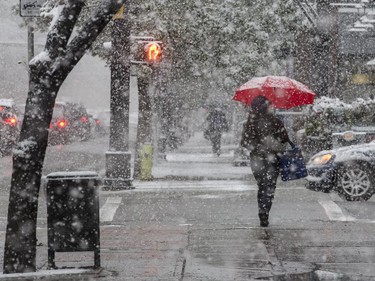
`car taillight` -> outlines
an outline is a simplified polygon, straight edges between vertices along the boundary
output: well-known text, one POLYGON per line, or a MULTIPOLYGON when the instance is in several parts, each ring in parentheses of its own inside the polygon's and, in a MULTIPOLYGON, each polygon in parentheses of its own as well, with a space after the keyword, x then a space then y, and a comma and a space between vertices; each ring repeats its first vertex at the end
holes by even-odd
POLYGON ((11 117, 11 118, 4 119, 4 122, 9 125, 15 126, 17 123, 17 119, 15 117, 11 117))
POLYGON ((82 115, 81 120, 84 124, 85 123, 87 122, 87 117, 83 116, 82 115))
POLYGON ((57 126, 61 128, 65 128, 67 126, 67 122, 65 120, 61 120, 57 122, 57 126))

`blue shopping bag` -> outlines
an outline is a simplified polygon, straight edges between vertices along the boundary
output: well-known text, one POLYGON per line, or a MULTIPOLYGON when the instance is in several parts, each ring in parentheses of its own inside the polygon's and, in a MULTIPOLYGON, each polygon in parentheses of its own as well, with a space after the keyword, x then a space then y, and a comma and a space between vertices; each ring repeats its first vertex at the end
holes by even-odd
POLYGON ((303 156, 300 148, 293 145, 291 149, 288 150, 282 155, 281 160, 281 178, 283 181, 287 181, 294 180, 306 177, 308 174, 303 156))

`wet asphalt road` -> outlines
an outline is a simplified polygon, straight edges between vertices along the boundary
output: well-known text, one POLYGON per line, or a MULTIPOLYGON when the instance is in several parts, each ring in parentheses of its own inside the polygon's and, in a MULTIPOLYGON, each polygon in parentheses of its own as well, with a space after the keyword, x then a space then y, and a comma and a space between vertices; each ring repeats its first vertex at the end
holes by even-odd
MULTIPOLYGON (((256 189, 252 181, 234 180, 178 183, 170 180, 147 184, 135 182, 136 189, 132 191, 101 191, 100 202, 102 221, 101 225, 102 257, 105 269, 103 273, 106 280, 251 280, 257 278, 269 278, 279 272, 308 270, 312 268, 349 275, 351 280, 375 280, 374 262, 375 258, 375 197, 367 202, 346 202, 336 195, 313 192, 305 189, 302 182, 291 185, 282 184, 278 188, 271 214, 270 227, 266 229, 258 227, 256 200, 256 189)), ((83 143, 77 143, 64 147, 52 147, 48 150, 44 174, 57 171, 70 170, 92 170, 104 174, 104 154, 107 149, 107 138, 102 138, 83 143)), ((0 221, 0 234, 3 241, 7 208, 7 197, 10 166, 10 157, 2 159, 0 210, 3 215, 0 221)), ((46 212, 44 196, 41 192, 38 220, 40 241, 46 242, 46 212)), ((41 246, 40 251, 40 268, 44 267, 46 246, 41 246)), ((65 259, 70 261, 73 255, 67 254, 61 258, 63 264, 65 259)), ((75 255, 76 264, 82 262, 80 256, 75 255)), ((83 265, 87 264, 87 258, 83 258, 83 265)))

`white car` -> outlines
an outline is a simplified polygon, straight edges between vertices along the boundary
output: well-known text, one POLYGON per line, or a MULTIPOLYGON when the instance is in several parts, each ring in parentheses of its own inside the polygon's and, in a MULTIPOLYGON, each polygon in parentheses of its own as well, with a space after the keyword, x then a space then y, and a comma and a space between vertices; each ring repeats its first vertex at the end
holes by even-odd
POLYGON ((307 165, 308 175, 306 188, 317 191, 329 192, 333 191, 337 192, 340 196, 349 201, 367 201, 375 192, 375 140, 369 143, 342 147, 327 151, 323 151, 316 154, 310 159, 307 165))

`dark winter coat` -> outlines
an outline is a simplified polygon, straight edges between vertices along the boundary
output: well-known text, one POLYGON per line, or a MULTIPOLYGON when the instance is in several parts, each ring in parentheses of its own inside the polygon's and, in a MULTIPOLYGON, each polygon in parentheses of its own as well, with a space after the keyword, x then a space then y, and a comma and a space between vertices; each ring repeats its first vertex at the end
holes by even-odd
POLYGON ((225 113, 219 110, 215 110, 215 111, 210 112, 207 118, 208 127, 207 128, 209 134, 211 135, 216 134, 220 134, 220 135, 224 132, 228 131, 229 127, 226 118, 225 113))
POLYGON ((284 152, 286 149, 286 144, 290 141, 286 130, 281 120, 272 114, 267 112, 263 113, 257 113, 251 112, 245 125, 242 135, 241 142, 241 146, 246 148, 250 150, 250 155, 257 155, 278 154, 284 152))

